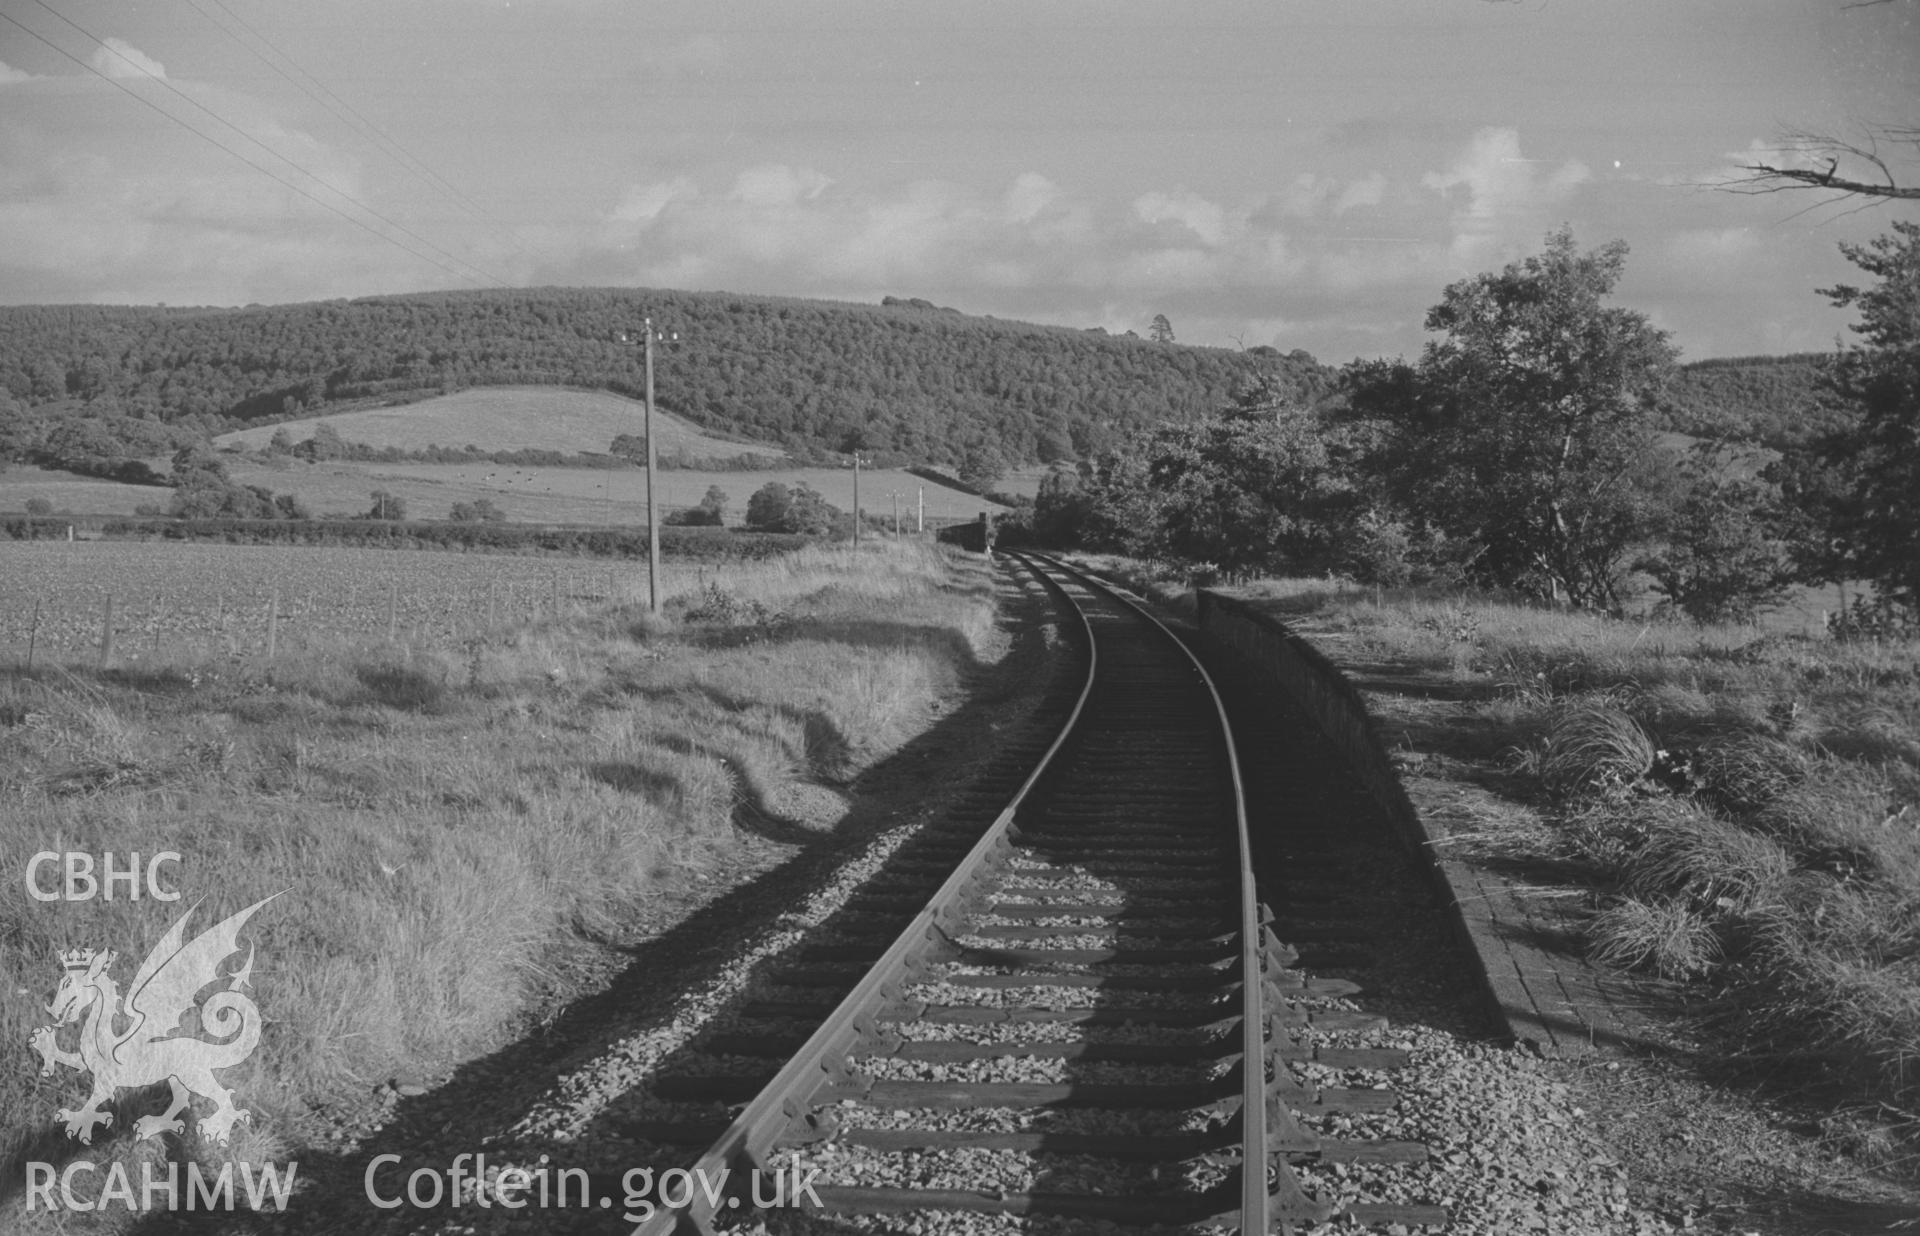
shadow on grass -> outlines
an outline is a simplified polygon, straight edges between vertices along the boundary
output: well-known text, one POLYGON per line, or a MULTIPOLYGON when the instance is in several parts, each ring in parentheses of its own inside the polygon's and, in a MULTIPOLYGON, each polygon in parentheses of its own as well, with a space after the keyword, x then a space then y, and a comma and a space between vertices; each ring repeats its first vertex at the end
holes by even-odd
POLYGON ((1345 673, 1349 680, 1361 688, 1382 691, 1419 698, 1461 702, 1476 702, 1494 699, 1498 693, 1498 685, 1492 679, 1483 677, 1458 679, 1442 676, 1446 672, 1431 663, 1414 660, 1372 661, 1347 666, 1345 673))
MULTIPOLYGON (((648 740, 676 753, 715 761, 727 769, 733 790, 728 822, 735 828, 773 842, 802 847, 816 846, 832 839, 829 833, 809 829, 774 812, 757 794, 735 758, 720 747, 672 735, 655 735, 648 740)), ((620 791, 642 794, 663 806, 688 790, 683 780, 673 774, 649 769, 637 763, 604 763, 590 766, 589 776, 620 791)))
MULTIPOLYGON (((151 1212, 131 1229, 144 1236, 184 1233, 378 1232, 408 1230, 430 1215, 373 1209, 366 1192, 367 1172, 376 1155, 396 1154, 401 1161, 382 1178, 388 1193, 404 1188, 408 1172, 430 1167, 443 1175, 456 1156, 486 1149, 491 1162, 530 1162, 543 1151, 561 1168, 585 1157, 579 1146, 621 1139, 628 1166, 683 1167, 697 1156, 700 1146, 665 1147, 634 1142, 610 1112, 596 1118, 578 1138, 557 1141, 528 1136, 509 1144, 501 1136, 540 1096, 553 1094, 563 1078, 628 1035, 655 1026, 683 991, 706 981, 752 931, 800 908, 834 870, 877 832, 898 822, 936 756, 954 751, 984 753, 992 705, 1044 681, 1049 661, 1043 626, 1052 613, 1043 596, 1028 591, 1010 598, 1001 622, 1014 632, 1014 649, 998 666, 982 666, 967 648, 965 665, 985 678, 967 703, 858 776, 850 812, 832 836, 808 835, 810 844, 708 902, 658 935, 609 945, 624 961, 608 985, 572 999, 528 1033, 456 1068, 449 1079, 424 1095, 402 1099, 380 1131, 349 1151, 314 1145, 298 1153, 301 1193, 287 1214, 151 1212)), ((558 1232, 631 1230, 611 1211, 538 1212, 538 1231, 558 1232)), ((1016 761, 1003 746, 970 777, 974 786, 1018 785, 1016 761)), ((658 791, 656 775, 636 765, 614 764, 591 770, 604 783, 658 791)), ((883 870, 929 862, 918 837, 898 849, 883 870)), ((969 806, 960 818, 969 826, 990 824, 998 806, 969 806)), ((670 1053, 656 1068, 663 1074, 700 1052, 693 1044, 670 1053)), ((620 1199, 618 1175, 593 1179, 594 1191, 620 1199)), ((839 736, 823 732, 818 741, 831 745, 839 736)))
POLYGON ((95 674, 99 681, 129 688, 146 693, 174 695, 192 692, 199 685, 186 671, 175 668, 126 666, 106 669, 95 674))
POLYGON ((374 702, 399 710, 427 714, 437 714, 447 711, 451 703, 450 694, 444 683, 434 676, 410 667, 387 664, 361 666, 356 671, 356 676, 374 702))
MULTIPOLYGON (((85 1146, 66 1134, 64 1123, 54 1119, 56 1101, 49 1098, 44 1110, 30 1113, 30 1119, 43 1122, 36 1131, 19 1133, 10 1150, 0 1157, 0 1206, 10 1205, 25 1191, 28 1165, 45 1164, 57 1175, 69 1164, 95 1153, 96 1146, 85 1146)), ((164 1111, 170 1096, 165 1084, 156 1084, 122 1092, 101 1109, 112 1117, 109 1123, 94 1129, 95 1145, 104 1145, 120 1140, 139 1117, 164 1111)), ((65 1101, 84 1102, 77 1093, 65 1101)), ((169 1146, 177 1144, 177 1138, 168 1137, 169 1146)), ((56 1077, 68 1075, 63 1068, 56 1077)))
POLYGON ((684 789, 680 779, 672 774, 628 762, 602 762, 589 765, 588 774, 592 779, 622 792, 640 795, 657 804, 664 805, 684 789))

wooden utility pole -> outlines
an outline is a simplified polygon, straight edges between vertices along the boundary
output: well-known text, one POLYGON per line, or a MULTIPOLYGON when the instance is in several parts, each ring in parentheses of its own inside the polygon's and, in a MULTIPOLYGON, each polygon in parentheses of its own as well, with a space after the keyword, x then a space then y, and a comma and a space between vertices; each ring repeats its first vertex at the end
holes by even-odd
POLYGON ((650 317, 644 319, 645 341, 645 396, 644 431, 646 439, 646 489, 649 547, 649 611, 656 615, 660 612, 659 580, 660 566, 658 515, 655 494, 655 478, 656 456, 653 416, 655 398, 654 387, 653 356, 654 332, 650 317))
MULTIPOLYGON (((661 612, 660 581, 661 577, 658 509, 655 490, 656 450, 654 434, 654 346, 657 337, 662 343, 677 340, 677 335, 657 334, 650 318, 643 318, 643 337, 645 378, 644 433, 646 441, 645 469, 648 534, 649 606, 653 614, 661 612)), ((630 336, 622 333, 622 342, 632 343, 630 336)))
POLYGON ((857 448, 853 453, 853 517, 854 521, 853 542, 857 549, 861 540, 861 510, 859 492, 859 487, 861 460, 857 448))

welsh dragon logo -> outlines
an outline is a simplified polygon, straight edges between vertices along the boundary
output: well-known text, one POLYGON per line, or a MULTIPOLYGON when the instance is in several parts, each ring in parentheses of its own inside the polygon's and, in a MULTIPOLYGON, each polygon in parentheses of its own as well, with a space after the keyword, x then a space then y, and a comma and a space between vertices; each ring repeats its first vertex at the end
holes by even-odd
POLYGON ((51 1075, 56 1064, 92 1074, 92 1093, 79 1110, 59 1109, 68 1135, 90 1145, 96 1126, 112 1124, 112 1113, 101 1109, 119 1089, 169 1083, 172 1101, 164 1114, 140 1117, 135 1124, 137 1139, 185 1130, 180 1116, 196 1093, 214 1102, 216 1111, 198 1121, 202 1135, 218 1145, 228 1142, 234 1124, 251 1116, 234 1105, 232 1091, 219 1084, 213 1073, 244 1061, 259 1042, 262 1018, 254 1001, 240 990, 250 985, 253 950, 238 969, 221 975, 219 964, 240 950, 236 939, 243 926, 272 896, 233 914, 184 944, 186 925, 198 902, 179 917, 140 965, 123 1000, 109 971, 117 954, 80 948, 59 956, 64 975, 47 1010, 57 1021, 34 1031, 30 1044, 43 1057, 42 1076, 51 1075), (56 1040, 62 1028, 79 1022, 78 1051, 63 1050, 56 1040), (182 1031, 181 1020, 197 1007, 199 1028, 220 1040, 202 1039, 182 1031), (224 979, 228 984, 196 1006, 195 997, 202 989, 224 979))

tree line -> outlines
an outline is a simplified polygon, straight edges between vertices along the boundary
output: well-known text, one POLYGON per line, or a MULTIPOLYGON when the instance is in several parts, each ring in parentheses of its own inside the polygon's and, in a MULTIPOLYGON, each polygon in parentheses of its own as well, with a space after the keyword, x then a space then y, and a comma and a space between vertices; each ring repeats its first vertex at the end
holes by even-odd
POLYGON ((101 474, 236 428, 483 385, 562 384, 639 396, 645 387, 642 350, 619 340, 646 317, 678 334, 679 342, 656 351, 655 380, 660 406, 706 428, 782 446, 803 459, 838 451, 853 436, 881 463, 962 464, 971 450, 1012 462, 1075 459, 1108 447, 1126 430, 1172 415, 1198 415, 1259 373, 1308 401, 1331 386, 1335 374, 1305 353, 1196 347, 962 315, 910 300, 871 305, 696 292, 550 288, 461 291, 240 309, 32 306, 0 309, 0 458, 28 458, 101 474))
MULTIPOLYGON (((1867 579, 1894 620, 1920 619, 1920 318, 1920 225, 1902 222, 1874 243, 1840 247, 1876 284, 1821 290, 1834 304, 1859 309, 1858 342, 1812 367, 1811 415, 1756 451, 1753 431, 1677 445, 1664 433, 1686 411, 1673 401, 1677 350, 1643 315, 1606 303, 1628 257, 1624 241, 1582 252, 1567 228, 1550 234, 1541 254, 1448 286, 1425 320, 1432 337, 1416 359, 1357 361, 1343 369, 1335 396, 1309 404, 1257 379, 1208 416, 1146 428, 1077 467, 1054 469, 1029 517, 1032 535, 1234 574, 1335 572, 1382 585, 1438 580, 1476 583, 1590 609, 1619 611, 1628 578, 1642 573, 1673 608, 1702 621, 1746 618, 1781 600, 1793 584, 1867 579)), ((1799 359, 1778 367, 1797 382, 1799 359)))

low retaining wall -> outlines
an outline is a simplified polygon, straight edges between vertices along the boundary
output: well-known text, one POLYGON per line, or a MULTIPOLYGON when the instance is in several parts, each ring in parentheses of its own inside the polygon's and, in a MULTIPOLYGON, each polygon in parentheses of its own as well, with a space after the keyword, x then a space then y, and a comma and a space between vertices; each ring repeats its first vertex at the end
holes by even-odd
POLYGON ((1599 1038, 1612 1038, 1612 1019, 1605 1014, 1606 998, 1585 966, 1550 957, 1527 942, 1538 935, 1537 925, 1511 887, 1501 878, 1440 857, 1432 837, 1402 785, 1361 694, 1332 661, 1273 616, 1245 602, 1201 587, 1196 592, 1199 630, 1207 640, 1254 680, 1268 683, 1296 702, 1345 758, 1432 881, 1476 967, 1484 1001, 1497 1026, 1545 1055, 1570 1056, 1589 1053, 1599 1038))
POLYGON ((1360 693, 1332 662, 1276 618, 1242 601, 1202 588, 1195 591, 1201 633, 1239 660, 1246 671, 1279 688, 1302 708, 1340 752, 1392 822, 1401 841, 1413 850, 1432 859, 1431 838, 1400 783, 1360 693))

